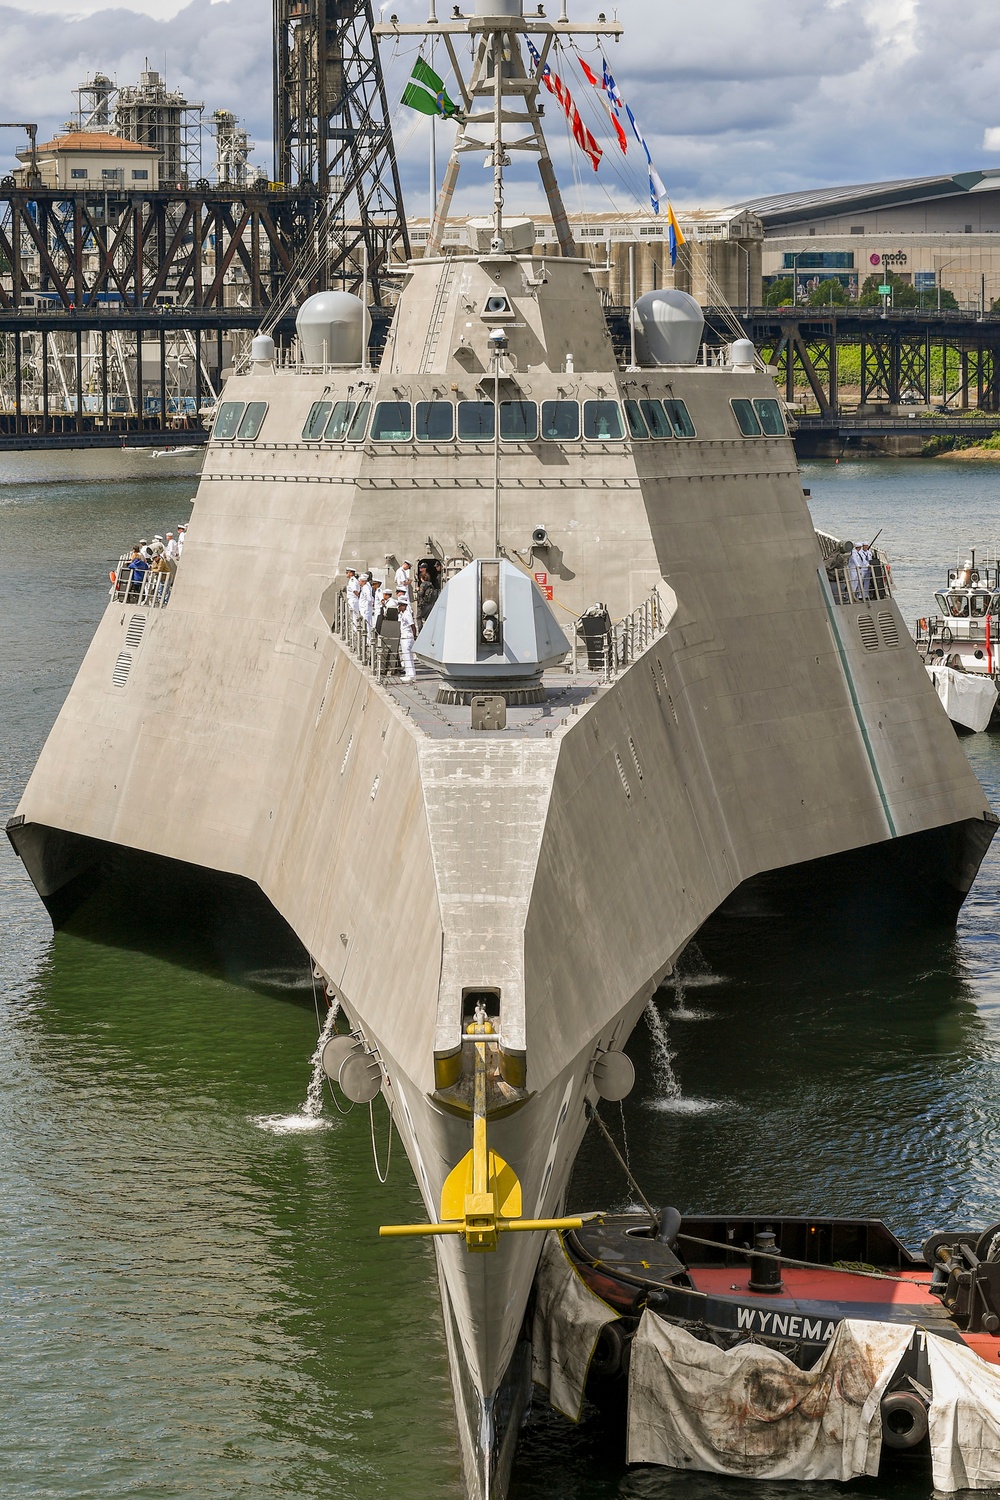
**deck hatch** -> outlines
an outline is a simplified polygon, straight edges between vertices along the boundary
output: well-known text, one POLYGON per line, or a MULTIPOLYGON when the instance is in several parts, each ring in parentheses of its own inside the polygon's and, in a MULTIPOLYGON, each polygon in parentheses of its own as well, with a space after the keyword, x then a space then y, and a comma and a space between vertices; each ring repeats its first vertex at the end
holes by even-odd
POLYGON ((132 663, 132 656, 127 650, 118 654, 112 675, 113 684, 117 687, 124 687, 127 682, 132 663))

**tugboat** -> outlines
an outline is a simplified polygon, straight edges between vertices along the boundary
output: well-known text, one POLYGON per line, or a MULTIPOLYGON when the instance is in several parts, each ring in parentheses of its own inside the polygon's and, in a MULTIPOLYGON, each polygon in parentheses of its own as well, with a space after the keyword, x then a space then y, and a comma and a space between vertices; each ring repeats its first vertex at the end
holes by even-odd
POLYGON ((388 1233, 433 1236, 467 1496, 502 1500, 531 1385, 526 1311, 547 1225, 561 1219, 570 1174, 595 1101, 626 1095, 633 1074, 623 1047, 649 999, 696 932, 736 889, 784 870, 802 891, 862 881, 940 922, 958 913, 998 824, 938 704, 891 596, 860 602, 831 588, 774 383, 743 337, 701 362, 704 315, 679 287, 648 293, 632 308, 635 353, 617 354, 591 261, 576 251, 542 130, 539 88, 566 110, 572 39, 618 36, 619 23, 526 15, 521 0, 476 0, 471 14, 378 28, 384 37, 442 37, 456 75, 457 107, 437 87, 419 102, 453 112, 458 128, 426 254, 408 264, 381 363, 372 364, 366 301, 346 291, 315 294, 298 308, 296 348, 279 350, 266 328, 223 391, 182 556, 167 594, 112 598, 7 831, 55 922, 133 947, 180 929, 230 974, 295 958, 317 975, 351 1031, 331 1040, 328 1067, 350 1099, 386 1102, 422 1193, 426 1220, 388 1233), (561 252, 539 254, 534 223, 505 211, 505 171, 511 150, 536 158, 561 252), (478 153, 492 169, 493 215, 467 223, 463 246, 443 242, 461 162, 478 153), (354 590, 358 575, 397 583, 401 676, 354 590), (439 563, 443 588, 410 654, 406 560, 439 563))
POLYGON ((946 587, 934 596, 940 613, 917 620, 915 639, 942 704, 958 732, 979 732, 1000 727, 997 690, 1000 683, 1000 562, 977 564, 974 549, 962 564, 948 570, 946 587))
POLYGON ((903 1458, 930 1460, 936 1489, 996 1487, 1000 1477, 1000 1226, 933 1233, 916 1256, 880 1220, 787 1216, 683 1216, 668 1208, 655 1215, 598 1213, 546 1245, 536 1292, 536 1344, 542 1353, 538 1375, 556 1407, 567 1411, 582 1394, 626 1421, 629 1460, 765 1478, 847 1478, 878 1472, 881 1463, 903 1458), (568 1269, 588 1291, 566 1281, 568 1269))

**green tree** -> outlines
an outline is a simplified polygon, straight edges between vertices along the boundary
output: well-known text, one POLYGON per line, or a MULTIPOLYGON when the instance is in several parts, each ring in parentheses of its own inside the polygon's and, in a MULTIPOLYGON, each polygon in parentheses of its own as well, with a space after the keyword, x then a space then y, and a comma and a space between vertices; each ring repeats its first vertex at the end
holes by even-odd
POLYGON ((878 290, 880 285, 888 285, 892 287, 891 305, 896 308, 914 308, 920 306, 920 296, 915 288, 893 271, 886 270, 867 277, 862 285, 859 301, 860 306, 878 306, 882 300, 878 290))
POLYGON ((793 282, 790 276, 778 277, 767 289, 764 299, 764 306, 775 307, 791 303, 793 292, 793 282))
POLYGON ((821 281, 808 295, 808 305, 815 307, 834 305, 843 307, 849 300, 845 289, 840 280, 834 277, 821 281))

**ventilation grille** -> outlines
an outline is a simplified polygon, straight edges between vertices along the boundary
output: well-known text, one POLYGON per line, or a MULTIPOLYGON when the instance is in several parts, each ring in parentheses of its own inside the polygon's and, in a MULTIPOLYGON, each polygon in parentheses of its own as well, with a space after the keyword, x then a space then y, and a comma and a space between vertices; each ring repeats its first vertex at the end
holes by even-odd
POLYGON ((145 626, 145 616, 141 614, 133 614, 126 633, 125 646, 133 650, 138 648, 141 642, 145 626))
POLYGON ((615 754, 615 760, 618 772, 626 797, 630 800, 631 796, 631 792, 630 787, 621 758, 616 752, 615 754))
POLYGON ((632 759, 640 782, 644 779, 642 769, 633 739, 630 735, 628 741, 632 759))
POLYGON ((857 618, 858 627, 862 642, 866 650, 877 650, 880 644, 877 630, 872 616, 868 614, 860 614, 857 618))
POLYGON ((878 613, 877 619, 884 643, 888 647, 893 648, 899 646, 899 638, 897 626, 895 619, 889 611, 883 611, 878 613))
POLYGON ((127 682, 132 663, 131 653, 123 651, 118 655, 112 675, 113 684, 117 687, 124 687, 127 682))

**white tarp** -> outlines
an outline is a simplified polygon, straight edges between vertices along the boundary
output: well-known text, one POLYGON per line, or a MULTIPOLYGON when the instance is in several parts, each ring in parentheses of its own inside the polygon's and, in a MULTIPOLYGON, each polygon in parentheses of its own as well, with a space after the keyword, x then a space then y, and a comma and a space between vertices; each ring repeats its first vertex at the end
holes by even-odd
POLYGON ((532 1377, 534 1382, 547 1389, 552 1406, 574 1421, 579 1421, 590 1361, 602 1328, 619 1317, 618 1313, 587 1287, 567 1255, 557 1232, 551 1230, 547 1235, 537 1271, 535 1287, 536 1298, 532 1332, 532 1377))
POLYGON ((974 732, 981 732, 987 728, 998 697, 997 688, 990 676, 958 671, 944 666, 927 666, 928 671, 943 707, 952 721, 974 732))
POLYGON ((935 1491, 1000 1487, 1000 1371, 964 1345, 928 1335, 927 1344, 933 1395, 928 1415, 935 1491))
POLYGON ((633 1343, 629 1378, 628 1461, 762 1479, 843 1480, 877 1474, 881 1449, 881 1397, 915 1331, 909 1326, 856 1320, 842 1321, 815 1368, 804 1372, 776 1350, 748 1343, 723 1351, 646 1310, 633 1343))

